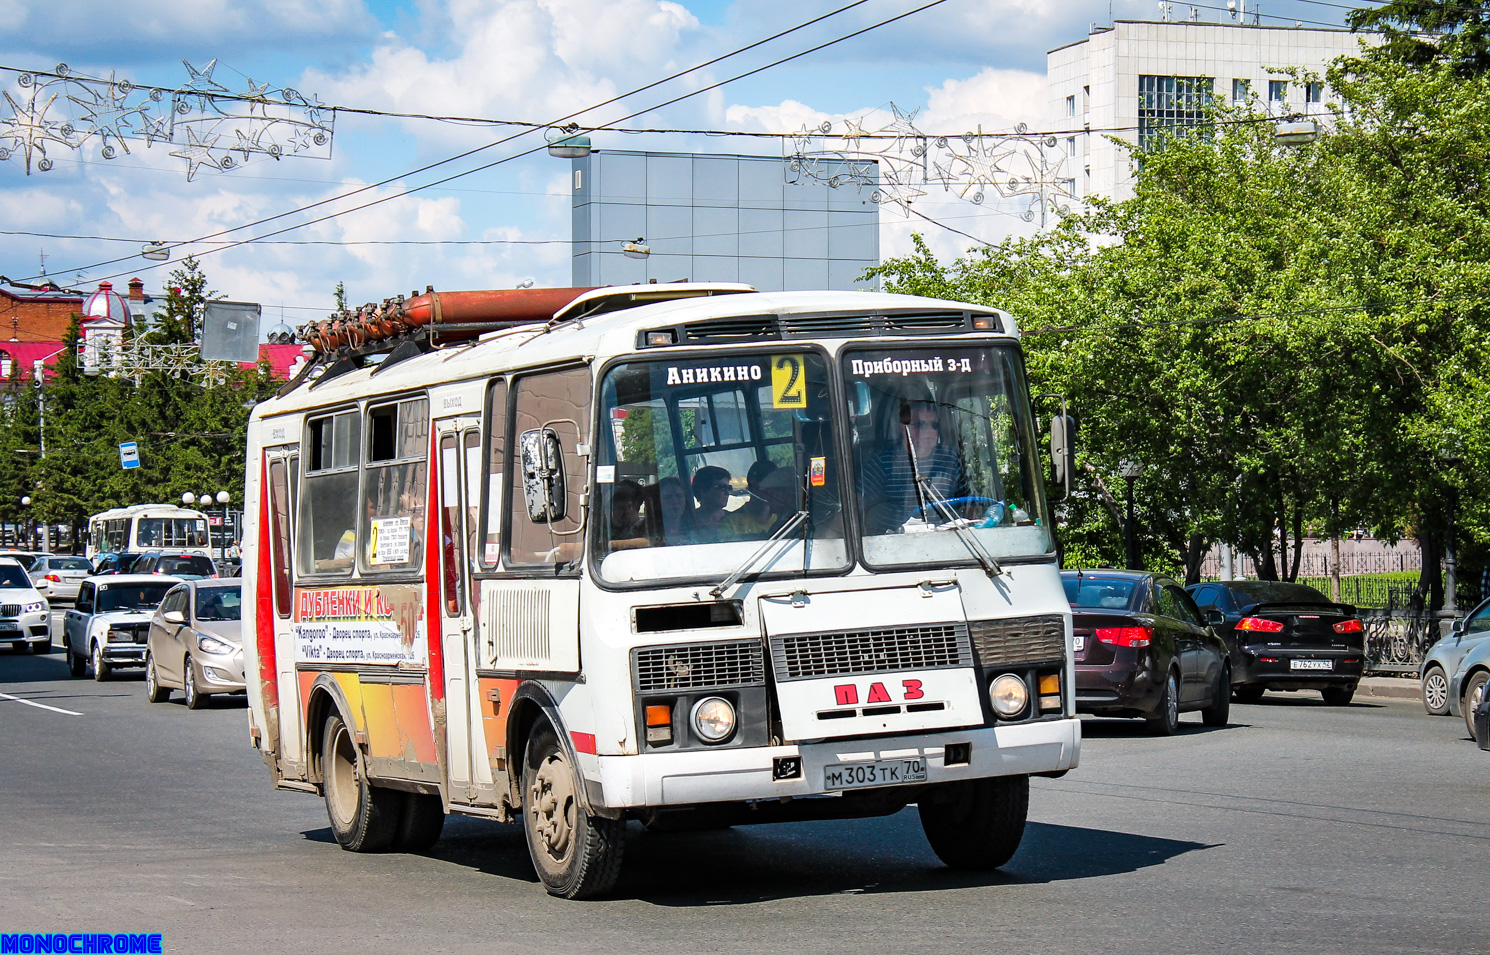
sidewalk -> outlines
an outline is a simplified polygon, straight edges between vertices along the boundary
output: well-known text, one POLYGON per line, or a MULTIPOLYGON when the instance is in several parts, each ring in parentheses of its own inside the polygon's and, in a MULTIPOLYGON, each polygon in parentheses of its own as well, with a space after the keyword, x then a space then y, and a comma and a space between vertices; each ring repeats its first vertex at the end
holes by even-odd
POLYGON ((1419 682, 1416 678, 1388 677, 1363 677, 1358 684, 1356 694, 1357 698, 1369 696, 1417 700, 1421 699, 1419 682))

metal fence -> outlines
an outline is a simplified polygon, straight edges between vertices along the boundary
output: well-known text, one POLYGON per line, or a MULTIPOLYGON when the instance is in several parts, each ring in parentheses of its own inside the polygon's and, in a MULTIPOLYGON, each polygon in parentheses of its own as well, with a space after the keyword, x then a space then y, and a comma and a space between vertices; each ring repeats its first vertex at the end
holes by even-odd
MULTIPOLYGON (((1415 550, 1398 552, 1346 552, 1341 555, 1339 572, 1342 576, 1357 576, 1421 570, 1421 553, 1415 550)), ((1331 577, 1330 554, 1301 554, 1298 575, 1300 577, 1331 577)), ((1202 559, 1201 574, 1203 578, 1216 579, 1221 575, 1219 554, 1209 553, 1202 559)), ((1254 578, 1258 576, 1256 563, 1251 557, 1238 553, 1235 557, 1235 570, 1243 577, 1254 578)), ((1291 554, 1288 564, 1291 568, 1291 554)))
POLYGON ((1394 673, 1415 672, 1428 651, 1440 636, 1438 616, 1423 609, 1362 609, 1360 613, 1365 632, 1365 642, 1368 672, 1394 673))

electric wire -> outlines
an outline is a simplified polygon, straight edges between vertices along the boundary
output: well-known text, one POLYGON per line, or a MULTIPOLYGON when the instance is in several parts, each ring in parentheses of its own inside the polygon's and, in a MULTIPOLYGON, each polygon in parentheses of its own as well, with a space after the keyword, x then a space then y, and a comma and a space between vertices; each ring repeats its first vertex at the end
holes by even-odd
MULTIPOLYGON (((670 75, 661 79, 560 117, 544 127, 554 127, 585 114, 665 84, 754 49, 862 5, 870 0, 852 0, 852 2, 792 27, 670 75)), ((506 143, 532 130, 528 127, 521 132, 371 184, 285 212, 199 237, 199 241, 231 234, 324 206, 395 182, 401 179, 434 169, 506 143)), ((82 272, 128 260, 133 256, 109 260, 74 269, 63 269, 62 272, 82 272)))

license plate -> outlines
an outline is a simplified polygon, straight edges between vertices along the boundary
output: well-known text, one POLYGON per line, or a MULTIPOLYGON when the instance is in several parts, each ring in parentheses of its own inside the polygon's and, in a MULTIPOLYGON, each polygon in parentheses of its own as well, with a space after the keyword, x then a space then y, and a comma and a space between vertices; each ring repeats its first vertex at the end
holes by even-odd
POLYGON ((900 784, 926 781, 926 762, 924 758, 902 759, 827 765, 824 770, 824 788, 830 790, 848 789, 900 784))
POLYGON ((18 623, 12 622, 0 622, 0 632, 11 631, 17 631, 20 629, 18 623))
POLYGON ((1073 647, 1075 652, 1080 652, 1084 650, 1085 642, 1085 635, 1076 635, 1074 639, 1073 647))
POLYGON ((1322 660, 1304 659, 1294 659, 1290 661, 1290 668, 1293 670, 1332 670, 1332 661, 1327 659, 1322 660))

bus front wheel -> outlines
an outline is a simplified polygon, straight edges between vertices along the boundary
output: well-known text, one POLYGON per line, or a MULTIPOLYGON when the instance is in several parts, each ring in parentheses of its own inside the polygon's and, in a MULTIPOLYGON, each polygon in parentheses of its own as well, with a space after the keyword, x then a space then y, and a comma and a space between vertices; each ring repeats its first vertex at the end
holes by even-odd
POLYGON ((399 829, 402 792, 373 785, 367 780, 365 760, 350 730, 338 714, 333 713, 325 723, 321 752, 325 801, 333 834, 343 849, 359 852, 380 852, 390 848, 399 829))
POLYGON ((589 815, 580 804, 578 776, 552 728, 545 723, 535 730, 527 745, 522 776, 522 805, 525 837, 536 873, 550 894, 569 899, 591 898, 607 892, 617 882, 624 849, 625 821, 589 815))
POLYGON ((1027 818, 1029 787, 1028 777, 1023 775, 942 783, 932 787, 918 799, 918 810, 925 834, 934 852, 946 864, 955 869, 978 871, 995 869, 1009 861, 1021 842, 1027 818))

